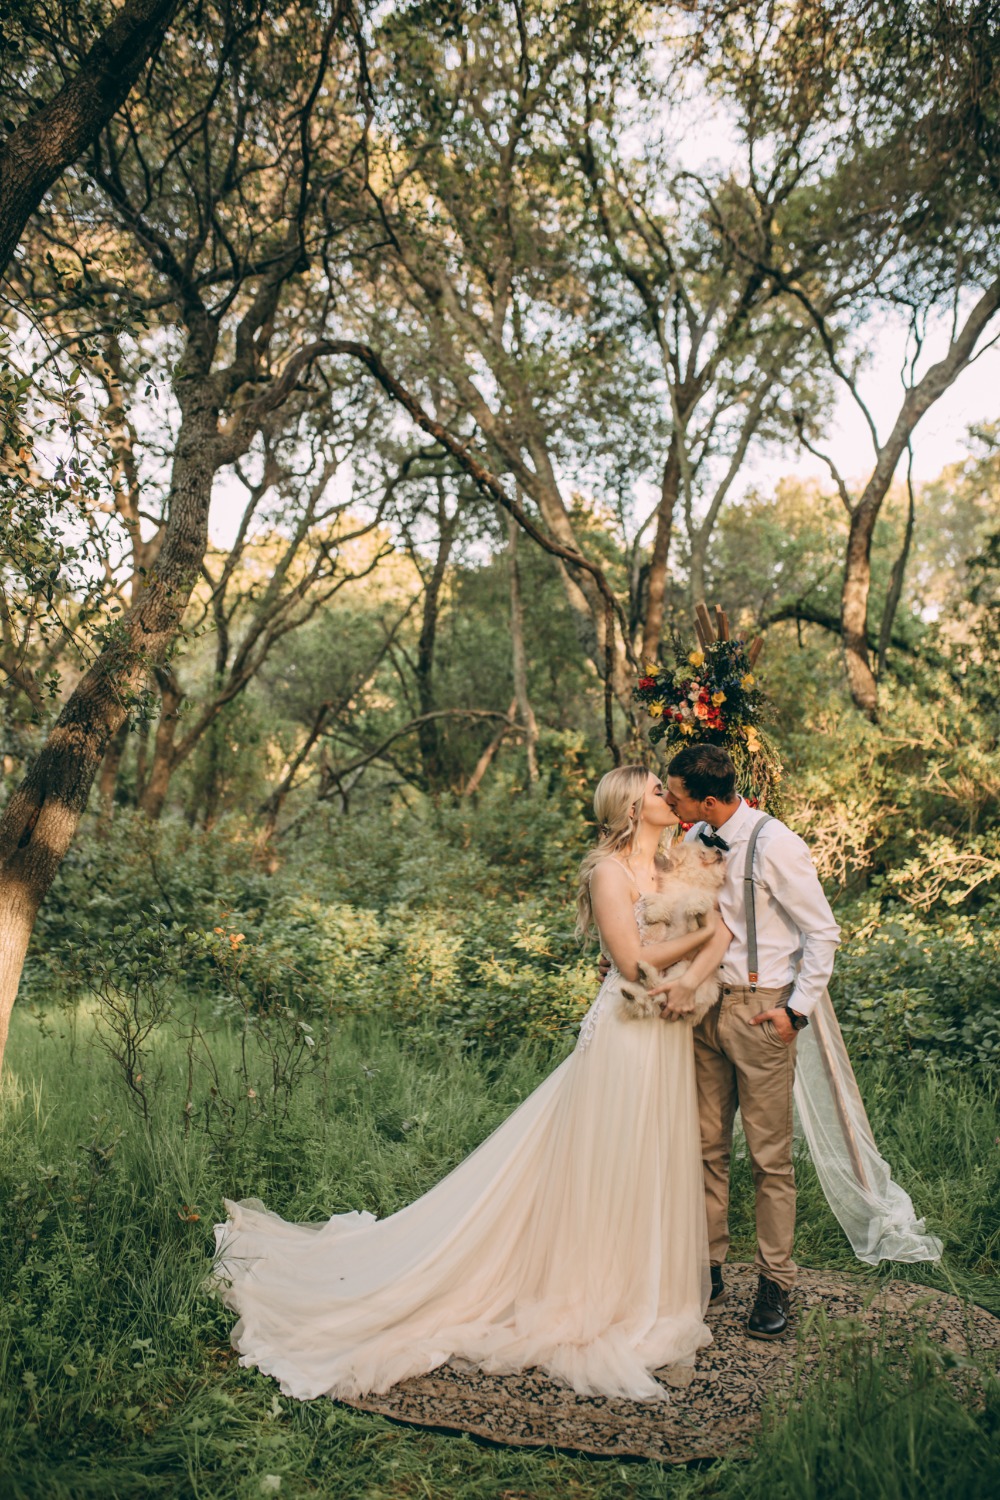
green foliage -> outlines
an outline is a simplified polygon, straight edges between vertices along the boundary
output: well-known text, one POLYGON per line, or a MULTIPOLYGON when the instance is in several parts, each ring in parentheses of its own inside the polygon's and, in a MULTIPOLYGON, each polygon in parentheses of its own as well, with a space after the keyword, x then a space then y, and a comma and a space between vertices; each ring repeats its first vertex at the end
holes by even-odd
MULTIPOLYGON (((185 1042, 174 1036, 159 1051, 162 1078, 148 1126, 126 1108, 122 1081, 81 1015, 76 1032, 39 1029, 23 1009, 16 1017, 0 1107, 0 1199, 4 1207, 4 1252, 0 1259, 0 1491, 16 1500, 198 1496, 237 1500, 260 1494, 263 1476, 278 1474, 283 1496, 495 1498, 502 1494, 606 1500, 696 1496, 769 1500, 785 1492, 834 1500, 853 1492, 913 1500, 929 1492, 956 1500, 987 1493, 975 1487, 996 1433, 995 1392, 987 1382, 978 1388, 960 1359, 953 1369, 920 1342, 911 1351, 869 1348, 849 1330, 825 1330, 820 1366, 789 1391, 775 1391, 765 1432, 749 1462, 689 1471, 484 1447, 467 1439, 413 1431, 321 1401, 303 1405, 282 1399, 273 1382, 240 1367, 227 1343, 231 1320, 205 1287, 211 1227, 225 1196, 258 1196, 287 1217, 310 1220, 357 1207, 390 1214, 427 1188, 485 1137, 545 1075, 561 1053, 537 1044, 488 1061, 440 1041, 415 1047, 389 1023, 349 1023, 335 1029, 323 1065, 299 1080, 289 1114, 257 1113, 223 1151, 185 1115, 185 1042), (859 1484, 876 1452, 882 1466, 859 1484)), ((962 1077, 910 1077, 896 1069, 863 1069, 861 1083, 879 1138, 948 1248, 943 1266, 861 1268, 854 1262, 806 1162, 800 1166, 800 1258, 807 1263, 850 1267, 877 1287, 884 1276, 909 1275, 995 1304, 1000 1252, 993 1208, 1000 1190, 997 1098, 962 1077)), ((752 1190, 745 1162, 739 1162, 734 1187, 734 1254, 744 1258, 752 1241, 752 1190)), ((243 1065, 238 1031, 220 1022, 211 1035, 221 1077, 237 1078, 243 1065)), ((248 1076, 261 1083, 269 1066, 265 1052, 250 1046, 248 1076)))
POLYGON ((974 913, 945 912, 929 920, 898 906, 883 914, 871 903, 852 911, 831 984, 831 993, 854 1057, 905 1058, 912 1061, 932 1059, 941 1068, 965 1068, 971 1062, 987 1067, 1000 1065, 1000 908, 995 901, 974 913))
POLYGON ((732 1487, 735 1496, 761 1495, 761 1477, 767 1472, 767 1500, 839 1500, 846 1495, 864 1495, 867 1500, 917 1500, 929 1494, 984 1500, 996 1491, 995 1443, 1000 1427, 1000 1383, 988 1368, 920 1337, 909 1348, 890 1340, 874 1345, 868 1331, 837 1324, 822 1314, 809 1329, 820 1340, 820 1371, 802 1361, 791 1391, 772 1398, 765 1416, 765 1430, 749 1473, 732 1487))

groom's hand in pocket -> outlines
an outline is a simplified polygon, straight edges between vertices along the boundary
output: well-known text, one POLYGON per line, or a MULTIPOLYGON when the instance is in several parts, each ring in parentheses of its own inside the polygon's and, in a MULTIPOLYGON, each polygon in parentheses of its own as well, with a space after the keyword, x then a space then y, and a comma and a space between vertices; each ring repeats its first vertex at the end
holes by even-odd
POLYGON ((749 1018, 749 1024, 754 1027, 766 1021, 771 1021, 781 1041, 787 1046, 796 1038, 796 1031, 784 1007, 776 1007, 749 1018))

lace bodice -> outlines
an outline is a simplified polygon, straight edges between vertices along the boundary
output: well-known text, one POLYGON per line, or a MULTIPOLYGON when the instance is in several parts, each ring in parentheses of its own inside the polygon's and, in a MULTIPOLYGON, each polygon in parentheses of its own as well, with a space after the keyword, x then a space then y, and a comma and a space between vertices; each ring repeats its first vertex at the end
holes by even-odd
MULTIPOLYGON (((606 1000, 614 991, 621 978, 620 972, 612 960, 611 966, 592 1005, 581 1022, 580 1031, 575 1051, 584 1051, 592 1040, 606 1000)), ((640 896, 633 904, 641 944, 646 942, 647 926, 645 919, 645 896, 640 896)))

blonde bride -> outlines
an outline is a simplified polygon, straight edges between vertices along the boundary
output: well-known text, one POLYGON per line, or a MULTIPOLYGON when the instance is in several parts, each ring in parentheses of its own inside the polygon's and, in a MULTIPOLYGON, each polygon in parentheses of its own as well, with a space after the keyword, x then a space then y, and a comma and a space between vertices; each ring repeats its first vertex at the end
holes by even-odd
POLYGON ((632 1017, 620 997, 621 981, 637 979, 639 959, 664 969, 720 935, 712 924, 669 942, 644 942, 643 904, 670 863, 665 836, 677 826, 659 779, 638 765, 605 774, 594 795, 599 841, 581 865, 578 930, 585 936, 595 921, 611 967, 586 1017, 575 1049, 515 1112, 457 1168, 411 1205, 379 1222, 368 1212, 340 1213, 321 1223, 288 1223, 256 1202, 227 1203, 228 1221, 216 1227, 215 1275, 225 1303, 239 1316, 231 1338, 242 1363, 276 1377, 286 1395, 301 1399, 377 1392, 452 1360, 497 1373, 537 1367, 583 1394, 651 1400, 667 1395, 653 1371, 689 1364, 711 1338, 704 1321, 710 1283, 690 1024, 632 1017))

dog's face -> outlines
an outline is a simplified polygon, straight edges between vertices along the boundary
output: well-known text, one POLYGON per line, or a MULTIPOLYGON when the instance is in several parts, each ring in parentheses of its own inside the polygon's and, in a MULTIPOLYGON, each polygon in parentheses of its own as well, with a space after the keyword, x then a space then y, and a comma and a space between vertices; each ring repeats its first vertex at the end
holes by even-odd
POLYGON ((725 863, 721 851, 698 846, 691 843, 677 843, 670 850, 668 870, 661 879, 661 886, 674 882, 715 892, 721 887, 725 872, 725 863))

